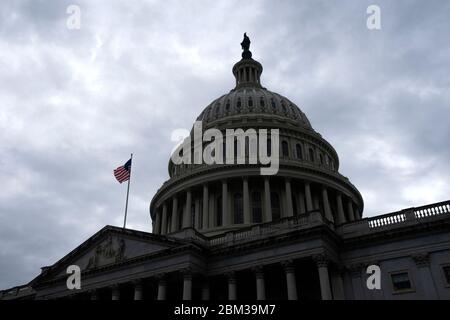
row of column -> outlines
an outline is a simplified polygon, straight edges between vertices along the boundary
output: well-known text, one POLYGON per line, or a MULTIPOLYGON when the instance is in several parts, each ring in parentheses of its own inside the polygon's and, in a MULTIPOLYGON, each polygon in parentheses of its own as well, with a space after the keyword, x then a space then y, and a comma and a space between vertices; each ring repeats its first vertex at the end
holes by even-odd
MULTIPOLYGON (((348 197, 344 207, 343 198, 341 193, 337 192, 335 197, 336 205, 336 216, 333 215, 327 188, 323 185, 321 188, 321 195, 323 207, 323 212, 326 219, 334 223, 340 224, 359 219, 358 213, 354 211, 352 199, 348 197)), ((174 232, 178 230, 179 215, 179 199, 177 195, 172 198, 171 222, 168 226, 169 217, 168 208, 168 202, 163 202, 162 209, 158 208, 156 214, 156 219, 154 225, 154 233, 159 234, 164 234, 174 232)), ((299 212, 309 212, 314 210, 314 206, 310 182, 304 181, 304 189, 298 192, 299 206, 299 212)), ((232 224, 232 215, 228 207, 228 184, 227 180, 221 180, 222 208, 222 226, 227 226, 232 224)), ((243 177, 242 182, 243 206, 243 220, 244 224, 248 224, 252 223, 250 201, 249 186, 248 177, 243 177)), ((207 229, 212 226, 209 213, 209 197, 210 193, 208 184, 204 184, 202 188, 202 229, 207 229)), ((263 203, 265 215, 263 218, 264 223, 272 220, 271 187, 269 177, 264 177, 264 192, 263 203)), ((285 204, 285 217, 290 217, 294 215, 291 178, 284 178, 285 204)), ((185 194, 186 199, 182 224, 181 228, 185 228, 192 227, 192 192, 189 188, 185 194)), ((196 228, 200 228, 200 201, 195 201, 195 212, 196 220, 194 223, 196 228)))
MULTIPOLYGON (((326 301, 334 298, 331 290, 329 273, 328 268, 328 259, 323 254, 312 257, 316 263, 320 282, 321 298, 326 301)), ((281 262, 285 275, 288 300, 297 300, 299 296, 298 291, 294 264, 292 260, 289 260, 281 262)), ((266 300, 265 272, 262 266, 251 268, 255 276, 256 296, 257 300, 266 300)), ((183 275, 183 289, 182 300, 192 300, 192 274, 189 268, 181 271, 183 275)), ((228 300, 237 300, 237 294, 238 286, 236 272, 232 271, 225 274, 228 282, 228 300)), ((166 276, 163 274, 157 277, 158 283, 157 300, 167 300, 168 286, 166 276)), ((134 300, 143 300, 143 279, 132 280, 134 287, 134 300)), ((210 300, 210 293, 209 282, 204 277, 201 294, 201 300, 210 300)), ((117 284, 110 287, 112 300, 121 300, 120 286, 117 284)), ((94 289, 89 291, 91 300, 99 300, 98 291, 94 289)))
MULTIPOLYGON (((318 270, 319 278, 320 282, 321 296, 323 300, 328 300, 332 299, 332 294, 328 270, 328 261, 325 256, 320 255, 314 257, 318 270)), ((298 291, 294 264, 292 260, 288 260, 281 263, 285 274, 288 300, 298 300, 298 291)), ((265 274, 262 265, 251 269, 255 274, 256 300, 266 300, 265 274)), ((192 300, 192 273, 189 271, 183 271, 183 291, 182 300, 192 300)), ((226 274, 228 283, 228 300, 236 300, 238 287, 236 276, 236 272, 233 271, 226 274)), ((158 285, 157 300, 166 300, 168 291, 166 276, 161 274, 158 278, 158 285)), ((134 300, 142 300, 143 296, 143 287, 142 280, 133 280, 134 288, 134 300)), ((202 292, 201 296, 202 300, 209 300, 210 296, 209 282, 205 280, 202 286, 202 292)), ((120 300, 120 290, 118 285, 111 286, 111 300, 120 300)), ((97 300, 98 298, 96 290, 90 291, 91 300, 97 300)))
MULTIPOLYGON (((142 300, 143 296, 143 287, 142 280, 138 279, 140 280, 135 280, 132 282, 134 286, 134 300, 142 300)), ((110 286, 111 292, 111 300, 120 300, 121 297, 120 292, 120 288, 118 284, 110 286)), ((98 291, 94 289, 89 291, 91 300, 98 300, 98 291)))

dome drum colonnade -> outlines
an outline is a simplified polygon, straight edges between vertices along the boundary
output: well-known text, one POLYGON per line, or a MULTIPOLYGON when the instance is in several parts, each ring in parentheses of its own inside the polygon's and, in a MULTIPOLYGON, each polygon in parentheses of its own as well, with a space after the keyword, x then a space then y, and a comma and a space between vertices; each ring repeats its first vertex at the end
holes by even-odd
POLYGON ((184 192, 178 192, 161 203, 160 208, 156 215, 153 232, 159 234, 169 234, 183 229, 192 227, 206 235, 214 235, 218 233, 232 230, 258 223, 276 221, 281 218, 301 215, 313 211, 320 210, 326 219, 336 224, 354 221, 361 218, 359 212, 352 197, 337 189, 332 189, 319 182, 289 176, 281 177, 263 177, 258 175, 259 170, 255 170, 253 175, 246 170, 241 171, 237 170, 232 176, 229 171, 227 177, 210 182, 206 182, 186 188, 184 192), (242 172, 247 172, 247 176, 242 176, 242 172))
MULTIPOLYGON (((363 201, 359 192, 346 178, 339 174, 339 160, 336 151, 319 133, 315 132, 305 114, 293 103, 286 98, 261 87, 260 76, 263 68, 260 63, 252 59, 250 51, 244 47, 243 58, 233 68, 233 73, 236 79, 236 87, 227 94, 213 101, 200 115, 196 121, 202 121, 203 130, 215 127, 225 134, 226 129, 240 128, 244 130, 251 128, 256 129, 279 129, 280 166, 278 174, 271 176, 261 176, 258 166, 249 164, 248 142, 245 146, 246 165, 210 164, 187 164, 175 165, 169 160, 169 172, 170 178, 158 191, 151 203, 150 210, 153 223, 153 232, 159 234, 169 234, 191 226, 206 235, 214 235, 258 223, 275 221, 281 218, 299 215, 315 210, 320 210, 326 220, 339 224, 360 219, 363 211, 363 201)), ((235 143, 236 155, 241 150, 235 143)), ((195 150, 193 143, 190 150, 195 150)))

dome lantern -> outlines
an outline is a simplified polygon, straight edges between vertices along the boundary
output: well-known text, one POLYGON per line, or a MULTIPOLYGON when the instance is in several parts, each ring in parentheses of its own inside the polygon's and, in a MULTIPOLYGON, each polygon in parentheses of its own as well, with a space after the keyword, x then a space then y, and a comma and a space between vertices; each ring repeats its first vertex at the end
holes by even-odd
POLYGON ((248 36, 244 32, 244 38, 241 44, 243 50, 242 55, 242 59, 234 65, 233 69, 233 73, 236 79, 236 88, 247 87, 256 87, 261 88, 260 78, 263 68, 261 64, 257 61, 252 58, 252 54, 250 50, 249 51, 251 41, 248 36))

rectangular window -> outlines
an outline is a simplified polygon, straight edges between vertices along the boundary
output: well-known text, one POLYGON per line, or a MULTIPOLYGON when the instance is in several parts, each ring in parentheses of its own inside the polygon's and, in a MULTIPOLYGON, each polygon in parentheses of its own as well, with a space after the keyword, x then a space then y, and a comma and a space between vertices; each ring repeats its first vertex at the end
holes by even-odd
POLYGON ((400 292, 411 291, 412 287, 408 272, 397 272, 399 273, 395 273, 391 274, 391 278, 394 292, 400 292))
POLYGON ((450 265, 445 265, 447 266, 443 266, 442 271, 443 269, 444 278, 446 282, 446 285, 449 286, 450 286, 450 265))

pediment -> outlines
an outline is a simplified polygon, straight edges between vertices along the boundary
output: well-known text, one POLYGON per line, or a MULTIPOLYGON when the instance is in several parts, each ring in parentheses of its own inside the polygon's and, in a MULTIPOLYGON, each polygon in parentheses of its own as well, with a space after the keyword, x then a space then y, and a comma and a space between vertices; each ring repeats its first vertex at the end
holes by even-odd
POLYGON ((102 239, 92 246, 83 254, 72 261, 71 263, 79 266, 82 271, 93 269, 121 262, 130 259, 163 250, 171 247, 172 246, 149 240, 134 239, 118 234, 110 234, 105 235, 102 239))
POLYGON ((66 270, 69 265, 76 265, 80 267, 81 271, 88 271, 116 264, 141 256, 147 255, 168 249, 178 245, 178 241, 162 236, 144 232, 108 226, 98 232, 63 258, 48 268, 40 275, 33 282, 43 278, 56 278, 66 275, 66 270))

